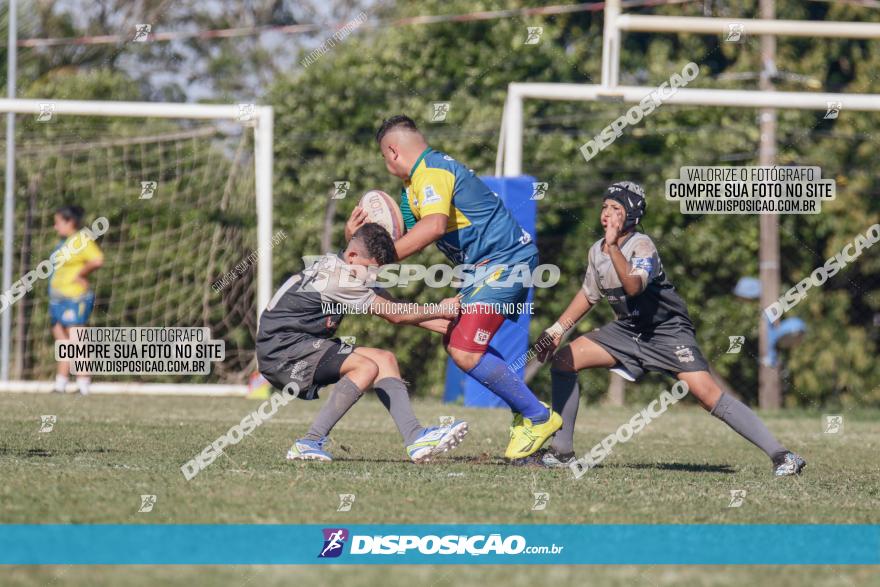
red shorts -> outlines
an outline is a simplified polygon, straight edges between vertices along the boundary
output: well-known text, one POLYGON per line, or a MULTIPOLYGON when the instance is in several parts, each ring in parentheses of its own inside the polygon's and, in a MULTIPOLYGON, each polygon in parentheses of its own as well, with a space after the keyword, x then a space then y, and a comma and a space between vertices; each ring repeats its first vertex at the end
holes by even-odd
POLYGON ((467 352, 484 353, 494 335, 501 326, 505 319, 503 315, 493 311, 487 306, 483 304, 469 304, 462 308, 462 312, 456 320, 452 323, 443 340, 444 345, 467 352))

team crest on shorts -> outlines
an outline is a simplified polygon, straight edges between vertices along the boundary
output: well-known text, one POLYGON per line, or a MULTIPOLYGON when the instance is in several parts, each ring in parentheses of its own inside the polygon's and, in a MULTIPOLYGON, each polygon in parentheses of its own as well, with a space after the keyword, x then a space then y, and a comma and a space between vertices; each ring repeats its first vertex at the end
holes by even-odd
POLYGON ((694 362, 695 358, 690 348, 685 346, 677 346, 675 353, 680 363, 694 362))
POLYGON ((308 363, 305 361, 297 361, 293 366, 291 370, 289 375, 291 380, 298 381, 302 381, 305 374, 305 371, 308 367, 308 363))
POLYGON ((474 336, 473 341, 478 344, 483 345, 488 344, 490 337, 490 332, 486 330, 478 328, 474 336))

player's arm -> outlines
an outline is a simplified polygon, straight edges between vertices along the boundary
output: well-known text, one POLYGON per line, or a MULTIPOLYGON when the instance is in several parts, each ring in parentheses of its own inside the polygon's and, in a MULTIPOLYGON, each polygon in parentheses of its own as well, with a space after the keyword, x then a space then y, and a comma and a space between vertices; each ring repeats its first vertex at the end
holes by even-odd
POLYGON ((450 298, 444 300, 438 304, 425 305, 397 300, 384 291, 379 291, 370 305, 370 313, 381 317, 393 324, 417 324, 436 319, 452 319, 458 316, 460 306, 458 297, 450 298))
POLYGON ((445 233, 448 220, 448 214, 440 213, 435 213, 423 217, 404 235, 396 241, 395 246, 398 258, 401 260, 423 249, 432 243, 440 239, 445 233))
POLYGON ((582 287, 574 296, 566 309, 560 316, 554 325, 544 331, 535 343, 535 347, 538 351, 537 356, 538 360, 543 363, 554 353, 566 332, 572 328, 577 322, 591 310, 593 306, 582 287))
POLYGON ((424 329, 446 335, 452 320, 443 318, 438 318, 436 319, 428 320, 415 325, 424 329))
POLYGON ((606 247, 616 273, 627 296, 635 297, 641 294, 647 286, 648 278, 648 273, 641 269, 634 269, 619 248, 618 242, 622 225, 622 218, 612 217, 606 229, 605 238, 606 247))
POLYGON ((643 292, 647 285, 647 274, 642 270, 634 269, 622 252, 616 243, 607 245, 607 249, 616 273, 621 282, 623 289, 628 296, 637 296, 643 292))

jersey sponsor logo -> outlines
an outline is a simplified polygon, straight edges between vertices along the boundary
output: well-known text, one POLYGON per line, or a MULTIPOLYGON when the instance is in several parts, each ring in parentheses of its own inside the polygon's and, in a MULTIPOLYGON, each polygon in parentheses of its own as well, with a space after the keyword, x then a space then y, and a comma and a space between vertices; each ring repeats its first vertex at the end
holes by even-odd
POLYGON ((472 341, 480 345, 484 345, 488 344, 490 337, 490 332, 484 329, 480 329, 478 328, 472 341))
POLYGON ((424 189, 424 199, 421 205, 428 205, 434 203, 438 203, 441 201, 441 197, 439 196, 431 185, 427 185, 424 189))
POLYGON ((652 257, 632 257, 631 262, 633 269, 641 269, 645 271, 650 275, 653 269, 654 265, 654 261, 652 257))
POLYGON ((694 362, 695 360, 692 350, 688 347, 684 346, 677 346, 675 353, 680 363, 694 362))

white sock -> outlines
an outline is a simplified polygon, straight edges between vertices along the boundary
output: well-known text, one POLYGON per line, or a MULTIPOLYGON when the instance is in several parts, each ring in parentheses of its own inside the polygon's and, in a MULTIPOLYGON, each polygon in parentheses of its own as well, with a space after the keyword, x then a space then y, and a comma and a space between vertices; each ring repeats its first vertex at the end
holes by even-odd
POLYGON ((68 382, 68 377, 60 375, 56 375, 54 387, 54 391, 59 392, 63 392, 66 390, 66 386, 68 382))
POLYGON ((86 377, 77 377, 76 381, 79 391, 83 395, 89 395, 90 378, 86 377))

